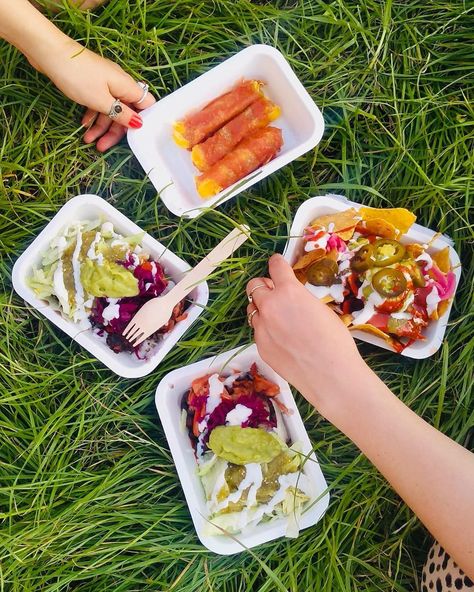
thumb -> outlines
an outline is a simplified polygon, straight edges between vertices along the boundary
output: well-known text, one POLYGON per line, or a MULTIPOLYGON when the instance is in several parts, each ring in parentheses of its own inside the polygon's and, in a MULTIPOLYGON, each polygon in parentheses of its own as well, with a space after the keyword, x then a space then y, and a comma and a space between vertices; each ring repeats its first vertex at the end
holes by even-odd
POLYGON ((144 95, 144 89, 130 76, 121 70, 110 80, 108 86, 110 94, 112 98, 109 109, 106 114, 108 115, 114 100, 117 99, 121 101, 119 108, 121 107, 121 111, 112 119, 122 126, 136 129, 141 127, 143 122, 141 116, 129 106, 133 105, 138 107, 137 102, 140 102, 140 108, 146 108, 155 101, 146 91, 144 95))
POLYGON ((282 255, 278 254, 273 254, 269 261, 269 273, 271 278, 276 286, 286 283, 295 281, 295 276, 294 272, 292 268, 282 255))

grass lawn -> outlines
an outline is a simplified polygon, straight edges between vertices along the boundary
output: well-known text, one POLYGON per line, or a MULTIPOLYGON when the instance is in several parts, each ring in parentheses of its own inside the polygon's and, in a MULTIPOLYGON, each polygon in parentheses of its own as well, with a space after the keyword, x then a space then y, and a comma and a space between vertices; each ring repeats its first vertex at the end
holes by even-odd
POLYGON ((197 540, 153 402, 154 388, 167 371, 252 339, 245 321, 245 284, 250 277, 265 272, 268 255, 283 248, 294 212, 307 197, 333 191, 373 206, 404 206, 416 211, 420 223, 451 235, 465 267, 442 349, 429 360, 411 361, 368 345, 359 346, 367 362, 409 406, 454 439, 464 444, 474 423, 474 400, 471 387, 473 361, 472 282, 469 211, 472 195, 473 154, 472 57, 474 10, 462 1, 295 0, 284 2, 162 0, 114 0, 94 14, 63 10, 54 20, 62 29, 123 66, 138 79, 146 78, 161 98, 251 43, 268 43, 281 49, 324 114, 326 132, 319 147, 219 209, 192 222, 169 215, 125 143, 103 155, 81 142, 80 108, 67 100, 12 48, 0 43, 0 213, 1 283, 0 306, 0 592, 89 591, 270 592, 406 591, 418 589, 417 578, 431 540, 423 527, 353 444, 319 416, 298 394, 298 404, 332 490, 331 504, 323 521, 294 540, 280 540, 234 557, 218 557, 206 551, 197 540), (119 379, 12 293, 10 274, 16 258, 67 199, 85 191, 101 195, 192 264, 231 228, 231 219, 250 224, 256 243, 243 246, 236 261, 211 282, 210 304, 200 320, 150 377, 138 380, 119 379))

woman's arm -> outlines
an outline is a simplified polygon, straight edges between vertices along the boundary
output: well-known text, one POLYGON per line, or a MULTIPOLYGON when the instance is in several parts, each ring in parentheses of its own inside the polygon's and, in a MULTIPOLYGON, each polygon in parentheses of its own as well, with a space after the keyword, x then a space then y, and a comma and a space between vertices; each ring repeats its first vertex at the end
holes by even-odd
MULTIPOLYGON (((20 50, 35 68, 44 73, 67 96, 74 101, 88 108, 83 119, 84 126, 92 123, 98 114, 97 120, 85 136, 85 142, 91 142, 98 139, 97 148, 102 151, 107 149, 121 139, 128 127, 141 127, 142 123, 140 115, 133 109, 142 96, 143 90, 137 83, 116 64, 93 53, 63 33, 52 23, 26 0, 0 0, 0 36, 20 50), (123 102, 123 110, 113 122, 107 116, 113 102, 117 98, 123 102)), ((156 101, 149 94, 138 108, 146 108, 156 101)))
POLYGON ((270 287, 261 287, 253 292, 249 311, 258 310, 252 319, 257 347, 262 358, 276 371, 291 383, 330 421, 350 438, 380 471, 433 535, 470 577, 474 578, 474 455, 438 431, 414 413, 396 397, 362 360, 351 336, 335 313, 315 298, 297 281, 291 268, 280 255, 271 257, 269 265, 271 280, 260 278, 249 281, 248 292, 264 282, 270 287))

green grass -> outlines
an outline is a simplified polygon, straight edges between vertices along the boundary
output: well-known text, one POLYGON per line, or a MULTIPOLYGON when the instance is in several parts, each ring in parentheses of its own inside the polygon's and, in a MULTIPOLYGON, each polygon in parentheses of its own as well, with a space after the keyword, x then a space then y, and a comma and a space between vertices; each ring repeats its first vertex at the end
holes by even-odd
POLYGON ((268 255, 283 248, 294 211, 307 197, 331 191, 374 206, 405 206, 417 212, 419 222, 451 235, 463 261, 463 275, 442 349, 430 359, 414 362, 364 344, 360 348, 367 362, 407 404, 458 442, 464 443, 474 422, 472 315, 472 230, 468 218, 472 195, 473 160, 472 55, 474 11, 463 1, 294 0, 286 2, 164 0, 112 1, 93 15, 64 10, 54 20, 64 30, 125 67, 138 79, 146 78, 160 98, 251 43, 270 43, 283 52, 323 112, 327 129, 319 147, 219 209, 193 221, 180 221, 165 209, 125 143, 103 156, 81 142, 80 109, 68 101, 12 48, 0 43, 0 154, 1 336, 0 359, 0 591, 95 591, 265 592, 272 591, 405 591, 418 589, 417 577, 430 541, 423 527, 354 445, 324 420, 298 395, 298 404, 332 490, 331 504, 323 521, 294 540, 280 540, 228 559, 210 554, 198 543, 153 402, 154 388, 167 371, 252 339, 245 322, 245 283, 252 275, 265 273, 268 255), (203 316, 152 376, 139 380, 121 380, 12 294, 10 275, 14 260, 70 197, 83 192, 98 193, 193 264, 231 227, 230 218, 251 225, 256 244, 246 244, 232 264, 210 284, 211 300, 203 316))

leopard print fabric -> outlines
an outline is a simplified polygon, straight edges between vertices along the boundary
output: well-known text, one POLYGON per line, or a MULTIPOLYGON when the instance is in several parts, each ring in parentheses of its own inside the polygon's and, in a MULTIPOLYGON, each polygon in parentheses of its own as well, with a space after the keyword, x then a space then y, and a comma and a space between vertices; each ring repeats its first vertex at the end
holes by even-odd
POLYGON ((422 573, 421 592, 474 592, 474 583, 457 565, 437 542, 432 546, 422 573))

